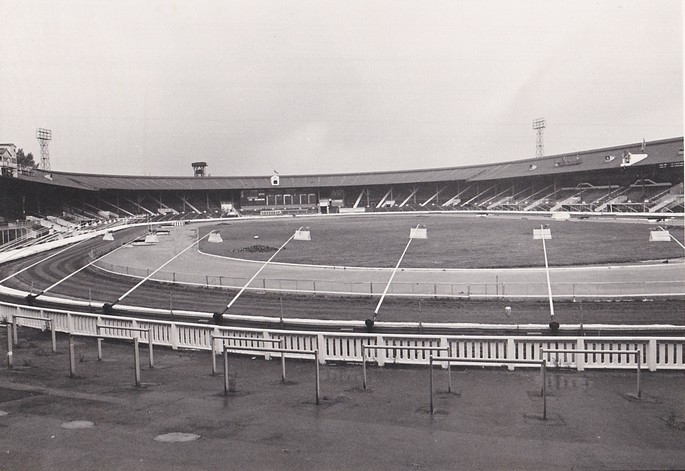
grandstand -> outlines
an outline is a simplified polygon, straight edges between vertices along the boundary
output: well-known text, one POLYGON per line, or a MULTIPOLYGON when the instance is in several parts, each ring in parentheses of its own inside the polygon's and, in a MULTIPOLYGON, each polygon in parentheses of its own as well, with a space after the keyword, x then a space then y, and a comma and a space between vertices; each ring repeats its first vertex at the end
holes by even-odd
MULTIPOLYGON (((40 232, 59 230, 69 231, 98 222, 123 218, 142 218, 149 221, 157 221, 226 216, 389 211, 469 210, 474 211, 561 211, 651 213, 683 213, 683 137, 667 139, 495 164, 448 168, 322 175, 223 177, 152 177, 85 174, 34 169, 30 172, 3 171, 0 177, 1 218, 5 221, 27 221, 34 217, 32 226, 40 232)), ((34 234, 27 229, 7 232, 3 240, 34 234)), ((12 166, 12 162, 3 160, 2 165, 12 166)))

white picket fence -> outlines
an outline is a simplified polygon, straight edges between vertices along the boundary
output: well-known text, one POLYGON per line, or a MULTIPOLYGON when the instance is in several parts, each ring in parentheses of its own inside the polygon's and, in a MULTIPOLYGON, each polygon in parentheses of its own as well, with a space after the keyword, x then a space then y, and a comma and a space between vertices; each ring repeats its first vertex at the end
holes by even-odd
MULTIPOLYGON (((230 336, 242 339, 226 341, 240 354, 239 346, 260 346, 254 339, 284 339, 282 348, 294 350, 319 350, 321 363, 362 361, 362 345, 378 345, 397 349, 370 349, 367 353, 367 361, 375 362, 380 366, 388 364, 428 364, 430 352, 411 347, 447 347, 446 356, 473 360, 472 365, 493 367, 498 365, 478 360, 541 360, 540 349, 599 350, 616 352, 640 349, 642 353, 641 364, 651 370, 685 370, 685 337, 629 337, 507 336, 380 334, 368 333, 292 331, 288 330, 244 328, 92 314, 53 309, 37 308, 0 302, 0 321, 16 322, 18 326, 41 329, 45 326, 44 322, 14 316, 26 316, 52 319, 57 332, 91 334, 101 333, 126 339, 136 336, 143 342, 175 349, 211 350, 211 336, 230 336), (152 340, 147 331, 139 332, 101 328, 97 331, 98 325, 152 329, 152 340)), ((636 367, 636 357, 606 353, 562 353, 548 355, 549 363, 554 366, 576 369, 628 369, 636 367)), ((245 354, 269 357, 280 357, 279 353, 244 351, 245 354)), ((286 357, 308 359, 295 353, 285 353, 286 357)), ((216 341, 215 352, 220 353, 223 345, 216 341)))

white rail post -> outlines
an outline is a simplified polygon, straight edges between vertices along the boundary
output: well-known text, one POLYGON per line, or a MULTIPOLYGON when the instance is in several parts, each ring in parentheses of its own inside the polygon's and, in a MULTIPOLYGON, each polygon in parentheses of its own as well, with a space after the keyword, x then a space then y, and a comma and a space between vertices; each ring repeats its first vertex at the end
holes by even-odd
POLYGON ((13 344, 16 345, 18 344, 18 318, 14 317, 12 324, 12 332, 13 344))
MULTIPOLYGON (((377 349, 376 352, 376 360, 377 364, 379 367, 384 366, 386 358, 386 350, 384 349, 377 349)), ((386 346, 385 342, 384 337, 378 335, 376 345, 378 346, 382 346, 382 347, 386 346)))
MULTIPOLYGON (((516 347, 515 340, 512 338, 507 338, 507 344, 506 359, 510 361, 513 361, 516 357, 516 347)), ((510 371, 513 370, 513 365, 508 365, 508 368, 510 371)))
POLYGON ((319 360, 321 364, 325 364, 326 359, 325 351, 326 353, 326 344, 325 337, 323 333, 321 333, 317 335, 317 349, 320 353, 319 356, 319 360))
MULTIPOLYGON (((263 331, 262 334, 262 338, 265 339, 270 339, 270 336, 268 332, 267 331, 263 331)), ((265 356, 264 359, 266 360, 270 360, 271 358, 271 352, 265 352, 265 356)), ((265 343, 260 343, 263 345, 268 345, 268 342, 263 342, 265 343)), ((260 344, 259 342, 258 345, 260 344)))
POLYGON ((648 365, 650 371, 656 371, 657 367, 657 339, 653 338, 649 340, 647 360, 648 365))
POLYGON ((153 347, 153 328, 149 326, 148 331, 148 340, 149 362, 149 366, 150 368, 154 368, 153 347))
POLYGON ((171 346, 173 350, 177 350, 178 348, 179 341, 178 332, 178 328, 176 323, 172 323, 170 326, 170 340, 171 346))
POLYGON ((6 324, 7 336, 7 363, 8 369, 13 369, 13 362, 12 339, 12 324, 6 324))
POLYGON ((135 336, 137 337, 133 337, 134 355, 135 380, 135 386, 138 387, 141 385, 140 363, 139 356, 139 337, 135 336))
POLYGON ((576 349, 582 352, 576 353, 574 354, 577 366, 577 371, 583 372, 585 368, 585 353, 583 353, 582 350, 585 350, 585 342, 583 338, 578 338, 576 344, 576 349))

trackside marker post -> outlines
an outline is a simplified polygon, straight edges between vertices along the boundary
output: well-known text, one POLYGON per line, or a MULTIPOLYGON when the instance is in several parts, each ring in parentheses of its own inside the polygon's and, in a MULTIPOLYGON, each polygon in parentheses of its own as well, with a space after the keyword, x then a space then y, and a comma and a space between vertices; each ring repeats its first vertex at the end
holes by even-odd
POLYGON ((427 228, 420 224, 415 228, 410 228, 410 237, 397 263, 392 272, 389 280, 385 287, 383 292, 375 309, 372 320, 367 320, 367 324, 369 327, 373 325, 386 295, 399 267, 413 239, 427 239, 427 228))
MULTIPOLYGON (((133 238, 114 250, 106 253, 80 268, 74 271, 51 285, 38 293, 29 295, 28 300, 30 305, 34 305, 36 298, 49 291, 78 273, 94 264, 103 258, 121 249, 126 246, 130 242, 136 239, 133 238)), ((107 240, 114 240, 113 237, 110 239, 104 239, 107 240)), ((112 233, 107 233, 110 234, 110 238, 112 233)))
POLYGON ((545 240, 552 238, 551 231, 548 227, 541 225, 539 229, 533 229, 533 240, 538 239, 542 240, 544 259, 549 302, 551 319, 550 324, 550 329, 554 331, 558 330, 559 325, 555 318, 550 278, 547 253, 545 240))
POLYGON ((153 271, 134 286, 112 303, 106 303, 102 308, 108 307, 104 310, 110 310, 113 306, 121 301, 125 298, 145 282, 170 263, 174 260, 206 238, 212 233, 210 232, 203 237, 198 239, 191 244, 159 267, 153 271))
POLYGON ((231 300, 224 309, 220 312, 215 313, 215 320, 218 322, 221 318, 231 307, 254 280, 268 265, 287 244, 292 240, 311 241, 311 234, 308 227, 306 228, 301 227, 295 231, 295 233, 279 247, 276 251, 257 271, 231 300))

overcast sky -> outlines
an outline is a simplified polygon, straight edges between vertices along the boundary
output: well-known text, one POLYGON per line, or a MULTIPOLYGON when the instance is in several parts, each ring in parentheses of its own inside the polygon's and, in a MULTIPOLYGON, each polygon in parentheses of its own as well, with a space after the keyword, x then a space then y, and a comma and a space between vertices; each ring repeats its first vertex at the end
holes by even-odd
POLYGON ((53 131, 50 149, 52 170, 139 175, 192 175, 191 161, 204 160, 213 176, 352 172, 473 165, 535 157, 534 118, 546 117, 545 150, 548 155, 683 135, 683 25, 680 1, 495 1, 301 0, 188 1, 0 0, 0 142, 11 142, 41 157, 34 130, 40 126, 53 131))

